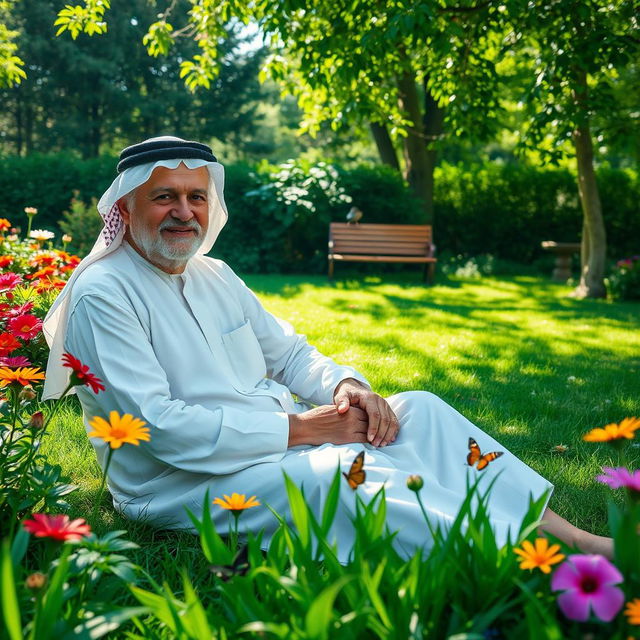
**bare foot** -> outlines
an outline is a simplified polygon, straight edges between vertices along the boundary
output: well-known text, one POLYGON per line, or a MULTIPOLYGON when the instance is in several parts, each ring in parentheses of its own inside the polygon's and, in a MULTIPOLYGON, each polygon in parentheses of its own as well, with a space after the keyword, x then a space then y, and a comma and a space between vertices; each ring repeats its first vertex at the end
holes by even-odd
POLYGON ((612 538, 593 534, 580 530, 580 533, 576 537, 575 543, 578 549, 586 553, 593 554, 599 554, 604 556, 610 560, 612 560, 614 556, 614 546, 612 538))
POLYGON ((548 508, 544 511, 542 523, 538 530, 542 535, 546 532, 550 533, 561 540, 566 544, 588 554, 600 554, 611 560, 614 554, 614 547, 612 538, 592 534, 573 525, 550 509, 548 508))

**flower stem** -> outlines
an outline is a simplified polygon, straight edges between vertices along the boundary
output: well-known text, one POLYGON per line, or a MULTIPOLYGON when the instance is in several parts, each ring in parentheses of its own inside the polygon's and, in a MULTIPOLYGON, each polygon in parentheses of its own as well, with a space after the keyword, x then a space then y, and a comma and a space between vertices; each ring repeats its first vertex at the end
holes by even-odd
POLYGON ((103 474, 101 483, 91 516, 92 525, 93 524, 98 513, 105 485, 109 467, 111 462, 114 451, 110 446, 108 455, 107 460, 103 474))

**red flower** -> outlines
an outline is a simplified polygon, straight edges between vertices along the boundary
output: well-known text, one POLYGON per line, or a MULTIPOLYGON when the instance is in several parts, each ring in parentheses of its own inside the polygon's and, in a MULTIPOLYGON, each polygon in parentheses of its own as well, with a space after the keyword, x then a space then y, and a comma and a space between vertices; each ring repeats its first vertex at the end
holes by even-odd
POLYGON ((33 520, 24 520, 23 525, 26 530, 37 537, 47 537, 62 541, 68 541, 79 540, 90 534, 91 531, 89 526, 84 519, 76 519, 71 522, 67 515, 57 515, 33 514, 33 520))
POLYGON ((6 356, 16 349, 23 345, 10 333, 5 332, 0 334, 0 356, 6 356))
MULTIPOLYGON (((18 306, 10 307, 7 305, 8 309, 5 315, 9 317, 15 317, 23 315, 28 313, 32 310, 33 306, 33 302, 29 301, 18 306)), ((4 309, 0 309, 0 313, 4 313, 4 309)), ((3 306, 0 303, 0 308, 3 306)))
POLYGON ((8 272, 0 275, 0 291, 9 291, 13 289, 22 282, 21 276, 12 272, 8 272))
POLYGON ((0 268, 3 268, 7 266, 13 262, 14 258, 13 256, 9 255, 3 255, 1 256, 0 257, 0 268))
POLYGON ((91 387, 92 391, 97 394, 100 390, 104 390, 105 388, 101 380, 92 373, 90 371, 88 366, 81 363, 79 360, 69 353, 64 353, 62 357, 63 362, 63 366, 73 369, 70 380, 73 385, 81 385, 91 387))
POLYGON ((16 317, 9 320, 8 325, 9 329, 15 336, 24 340, 30 340, 36 337, 42 329, 42 321, 34 315, 26 314, 21 316, 16 317))

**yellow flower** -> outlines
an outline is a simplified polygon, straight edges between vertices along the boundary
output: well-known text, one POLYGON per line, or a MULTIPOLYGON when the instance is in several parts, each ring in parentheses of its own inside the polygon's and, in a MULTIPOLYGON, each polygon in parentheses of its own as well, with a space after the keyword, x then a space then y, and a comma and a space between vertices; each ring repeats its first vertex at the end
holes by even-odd
POLYGON ((62 241, 65 245, 66 244, 72 241, 72 236, 68 235, 69 234, 64 234, 62 237, 62 241))
POLYGON ((627 603, 624 612, 628 619, 628 623, 632 625, 640 625, 640 598, 635 598, 635 599, 627 603))
POLYGON ((0 386, 4 387, 11 384, 26 386, 35 381, 39 381, 45 379, 45 373, 41 371, 38 367, 20 367, 16 369, 11 369, 7 367, 0 367, 0 386))
POLYGON ((605 442, 624 438, 633 439, 636 430, 640 428, 640 419, 633 417, 629 417, 622 420, 619 424, 615 423, 609 424, 602 428, 595 428, 582 437, 584 440, 590 442, 605 442))
POLYGON ((116 411, 110 411, 109 422, 98 416, 94 417, 89 423, 94 430, 87 435, 90 437, 97 437, 109 444, 112 449, 120 448, 124 443, 128 443, 138 446, 140 441, 150 441, 149 429, 145 426, 145 422, 128 414, 119 415, 116 411))
POLYGON ((233 493, 230 498, 228 495, 224 495, 224 501, 220 498, 215 498, 212 503, 218 505, 221 507, 236 513, 249 508, 257 506, 260 506, 261 503, 257 500, 255 495, 246 500, 245 494, 233 493))
POLYGON ((538 568, 544 573, 550 573, 551 569, 550 565, 555 564, 563 560, 565 556, 557 551, 561 548, 557 543, 550 546, 546 538, 537 538, 535 541, 535 546, 528 540, 524 541, 521 548, 515 548, 514 552, 522 557, 520 564, 521 569, 529 569, 538 568))

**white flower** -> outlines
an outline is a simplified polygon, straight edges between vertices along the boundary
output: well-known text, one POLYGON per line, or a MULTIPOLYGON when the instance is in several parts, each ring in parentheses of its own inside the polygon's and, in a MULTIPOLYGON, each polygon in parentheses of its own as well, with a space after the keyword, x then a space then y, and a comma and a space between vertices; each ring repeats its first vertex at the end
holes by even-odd
POLYGON ((30 232, 29 237, 34 239, 38 241, 44 241, 52 239, 55 235, 54 233, 47 230, 36 229, 30 232))

